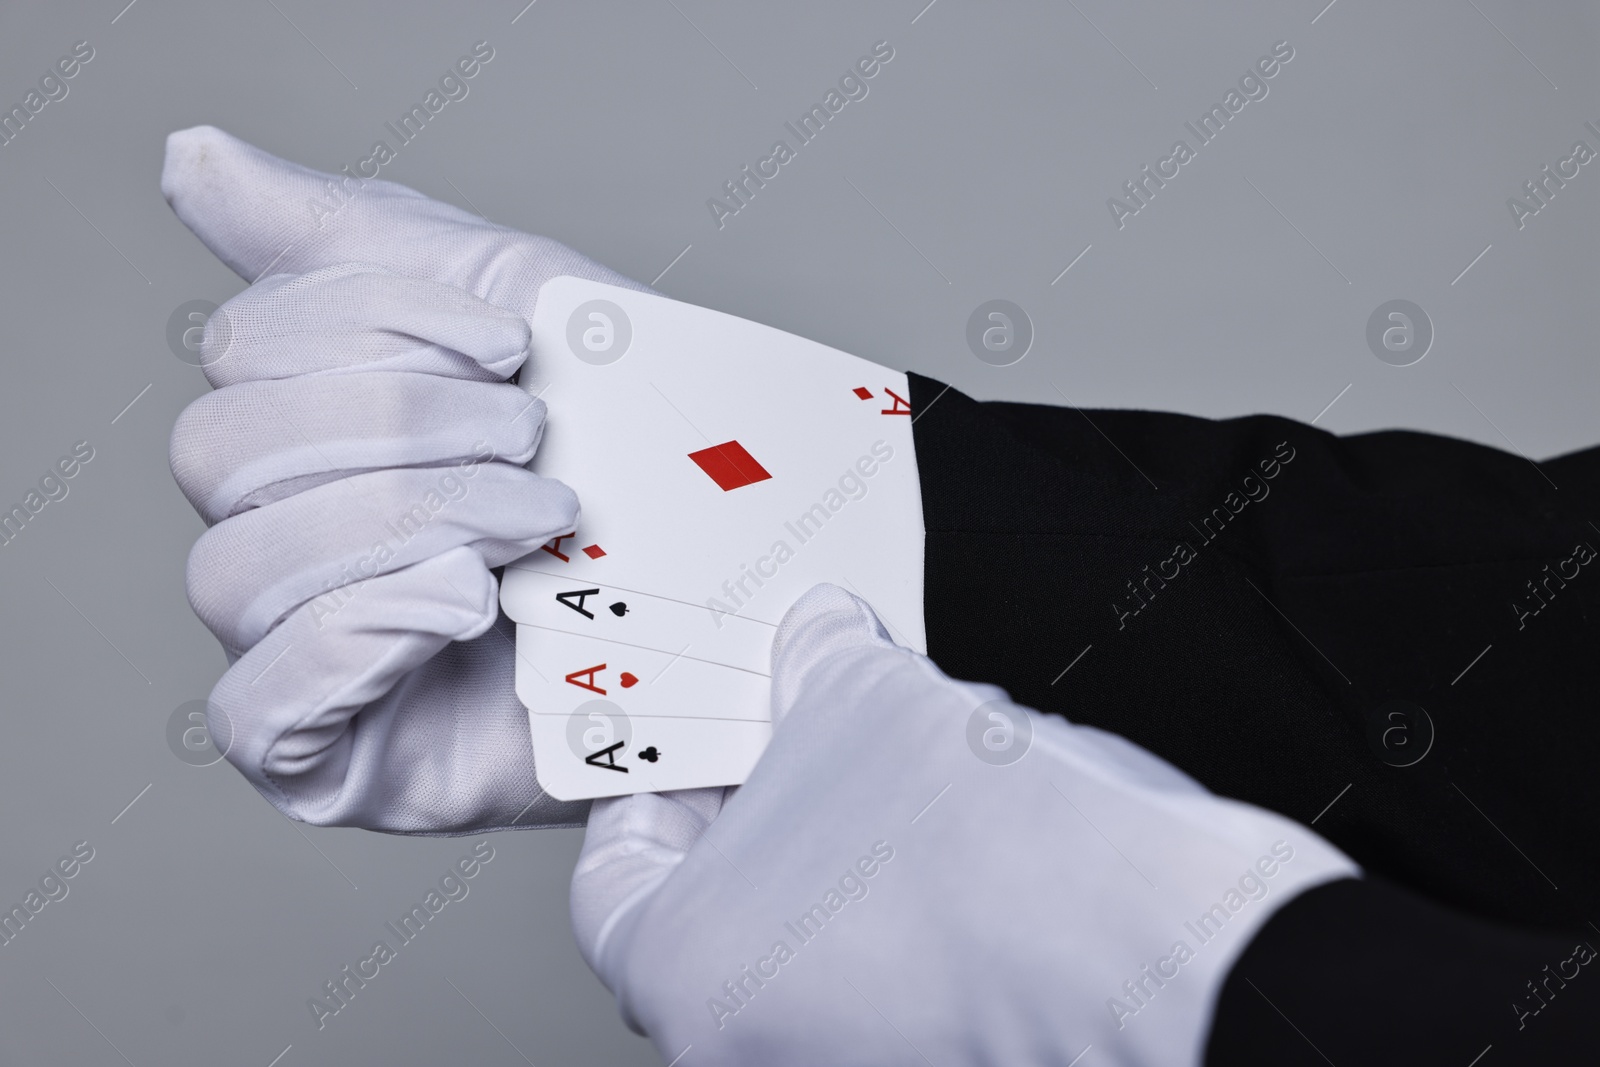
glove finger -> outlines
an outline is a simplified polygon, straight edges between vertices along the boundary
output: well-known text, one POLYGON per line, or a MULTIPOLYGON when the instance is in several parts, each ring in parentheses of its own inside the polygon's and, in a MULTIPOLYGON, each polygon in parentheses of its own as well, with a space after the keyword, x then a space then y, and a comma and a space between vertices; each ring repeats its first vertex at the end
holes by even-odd
POLYGON ((317 619, 335 615, 361 596, 364 581, 464 546, 473 547, 489 568, 502 565, 575 528, 578 512, 577 496, 565 485, 504 463, 486 463, 445 468, 387 469, 351 476, 228 518, 203 534, 190 552, 187 574, 188 594, 195 612, 229 651, 241 652, 252 647, 288 613, 306 602, 317 619))
POLYGON ((681 862, 692 845, 701 838, 721 810, 726 789, 719 787, 601 799, 592 802, 583 847, 572 877, 571 892, 572 924, 581 953, 595 972, 603 977, 612 972, 601 964, 610 935, 628 911, 645 900, 681 862))
MULTIPOLYGON (((834 699, 811 702, 823 705, 836 704, 840 688, 833 683, 847 680, 857 692, 866 690, 866 680, 876 672, 861 657, 848 654, 870 648, 899 649, 869 604, 837 586, 823 582, 802 595, 781 619, 773 644, 773 715, 775 724, 793 712, 804 694, 828 694, 834 699)), ((1087 726, 1073 725, 1068 728, 1077 750, 1094 754, 1091 762, 1103 773, 1152 789, 1179 795, 1206 794, 1204 787, 1179 769, 1120 736, 1087 726)), ((1038 713, 1012 704, 1003 690, 983 684, 954 682, 924 657, 907 652, 908 657, 924 666, 941 684, 965 689, 979 705, 988 697, 1008 705, 1008 714, 1038 719, 1038 713)), ((1058 733, 1063 727, 1059 724, 1050 728, 1058 733)))
POLYGON ((455 285, 395 274, 368 263, 341 263, 300 274, 274 274, 257 282, 225 303, 207 322, 201 346, 201 366, 213 386, 311 373, 377 369, 420 372, 481 381, 504 380, 520 367, 529 352, 530 325, 520 314, 483 301, 455 285))
MULTIPOLYGON (((583 848, 572 881, 571 910, 575 935, 584 958, 617 997, 626 1019, 638 1030, 624 986, 633 928, 632 919, 683 860, 734 790, 710 789, 670 794, 642 794, 593 802, 583 848)), ((773 717, 776 724, 795 707, 802 693, 825 683, 830 661, 859 665, 861 657, 847 654, 868 649, 896 650, 896 646, 870 606, 837 586, 821 584, 808 591, 786 612, 773 643, 773 717)), ((899 656, 890 656, 888 664, 900 663, 899 656)))
POLYGON ((400 274, 453 284, 491 302, 529 315, 540 284, 562 273, 635 289, 645 288, 554 241, 497 227, 481 218, 395 183, 351 175, 319 172, 275 157, 214 127, 200 126, 169 134, 160 187, 176 214, 214 254, 248 282, 270 273, 299 273, 343 262, 370 261, 400 274))
POLYGON ((170 463, 180 488, 208 525, 341 478, 381 468, 455 466, 494 459, 519 466, 531 459, 542 431, 545 406, 514 385, 455 380, 426 374, 377 372, 357 375, 313 375, 236 384, 199 397, 178 417, 171 436, 170 463))
POLYGON ((785 613, 775 634, 772 649, 772 715, 775 726, 795 707, 803 688, 816 684, 810 677, 813 671, 841 653, 861 647, 898 648, 870 604, 837 586, 822 582, 806 592, 785 613))
POLYGON ((475 550, 460 548, 364 584, 360 595, 334 617, 320 617, 304 606, 235 663, 214 688, 209 703, 210 735, 227 745, 227 758, 276 806, 291 818, 320 825, 351 825, 398 833, 446 833, 535 825, 573 825, 582 821, 583 805, 554 801, 537 786, 525 712, 515 697, 511 634, 497 626, 497 585, 475 550))

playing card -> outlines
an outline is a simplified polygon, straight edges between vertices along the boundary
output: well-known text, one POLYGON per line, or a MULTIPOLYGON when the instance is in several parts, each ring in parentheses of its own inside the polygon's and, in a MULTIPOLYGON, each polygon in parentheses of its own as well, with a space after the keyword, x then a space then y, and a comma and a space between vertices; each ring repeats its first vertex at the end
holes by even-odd
MULTIPOLYGON (((777 624, 793 601, 818 582, 833 581, 870 601, 901 644, 925 651, 922 605, 923 527, 906 377, 848 354, 759 324, 648 294, 562 276, 542 286, 532 324, 533 354, 520 382, 550 410, 532 469, 573 486, 583 506, 579 527, 505 569, 501 605, 518 624, 516 686, 529 713, 540 780, 554 796, 593 796, 741 782, 768 737, 770 645, 777 624), (599 700, 643 733, 603 759, 632 758, 625 771, 589 761, 601 748, 575 743, 565 730, 595 713, 599 700)), ((598 740, 592 722, 575 736, 598 740)))
MULTIPOLYGON (((774 626, 734 615, 720 615, 703 605, 688 604, 613 585, 591 585, 541 570, 508 571, 502 586, 501 601, 508 614, 522 625, 555 630, 758 672, 768 674, 774 626)), ((536 635, 530 635, 529 644, 538 650, 541 643, 536 635)))
POLYGON ((744 781, 771 738, 770 723, 686 718, 633 718, 605 698, 595 698, 565 715, 530 715, 537 779, 547 793, 559 800, 575 800, 635 793, 739 784, 744 781))
POLYGON ((672 654, 555 630, 536 630, 519 623, 516 686, 519 698, 534 715, 564 715, 590 700, 604 697, 621 706, 632 718, 661 717, 714 718, 766 722, 770 717, 770 678, 767 673, 743 670, 688 656, 686 647, 672 654))
POLYGON ((579 495, 583 513, 577 532, 511 565, 705 606, 719 622, 732 615, 776 625, 796 598, 819 581, 833 581, 870 601, 901 642, 925 651, 922 605, 923 527, 905 375, 782 331, 677 301, 562 276, 542 286, 532 324, 534 356, 523 374, 523 385, 546 401, 550 413, 532 469, 567 482, 579 495))

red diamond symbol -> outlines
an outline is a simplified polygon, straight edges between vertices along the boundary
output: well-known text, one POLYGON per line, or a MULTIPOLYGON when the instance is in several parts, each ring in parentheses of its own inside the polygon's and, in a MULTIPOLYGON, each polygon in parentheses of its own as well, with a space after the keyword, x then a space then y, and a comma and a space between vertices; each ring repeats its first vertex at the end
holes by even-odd
POLYGON ((688 455, 723 491, 730 491, 753 483, 770 479, 770 475, 738 441, 730 441, 688 455))
POLYGON ((864 400, 870 399, 873 395, 870 389, 863 387, 856 387, 853 392, 859 399, 864 400))
POLYGON ((590 559, 597 559, 606 555, 605 550, 596 543, 585 547, 582 550, 590 559))

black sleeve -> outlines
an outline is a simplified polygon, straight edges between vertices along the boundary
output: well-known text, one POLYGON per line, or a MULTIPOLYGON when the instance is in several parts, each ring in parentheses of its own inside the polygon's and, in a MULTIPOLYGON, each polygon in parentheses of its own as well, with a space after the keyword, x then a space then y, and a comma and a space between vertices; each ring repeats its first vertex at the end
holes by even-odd
POLYGON ((1396 430, 1343 437, 1272 415, 1214 421, 1177 414, 976 401, 939 382, 911 376, 911 410, 925 524, 925 614, 929 655, 951 676, 1002 685, 1017 702, 1120 734, 1183 769, 1214 791, 1307 823, 1374 875, 1464 912, 1517 926, 1566 931, 1600 919, 1600 774, 1600 448, 1536 463, 1514 453, 1430 434, 1396 430))
POLYGON ((1276 913, 1237 960, 1219 998, 1206 1051, 1206 1067, 1446 1064, 1455 1067, 1594 1063, 1600 1060, 1600 972, 1593 930, 1565 934, 1505 927, 1441 908, 1394 886, 1375 880, 1341 880, 1307 892, 1276 913))

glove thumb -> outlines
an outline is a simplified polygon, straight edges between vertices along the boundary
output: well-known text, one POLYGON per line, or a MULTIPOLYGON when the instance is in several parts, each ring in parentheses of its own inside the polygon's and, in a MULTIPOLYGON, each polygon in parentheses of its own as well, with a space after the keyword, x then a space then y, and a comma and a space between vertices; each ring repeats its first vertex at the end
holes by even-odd
POLYGON ((827 663, 839 653, 865 646, 896 648, 895 643, 876 613, 866 602, 835 585, 824 583, 816 586, 800 597, 781 620, 774 639, 772 654, 772 713, 775 726, 788 715, 800 697, 802 689, 825 684, 823 676, 812 677, 814 670, 828 671, 827 663))
POLYGON ((177 215, 217 257, 250 283, 269 273, 297 273, 348 262, 373 263, 395 273, 452 284, 496 305, 530 314, 539 283, 562 273, 637 289, 638 285, 553 241, 506 229, 401 185, 363 175, 366 159, 337 173, 320 172, 283 160, 212 126, 199 126, 169 134, 161 181, 162 192, 177 215))
MULTIPOLYGON (((583 849, 573 875, 571 899, 572 921, 581 954, 613 993, 619 992, 626 951, 628 920, 668 877, 720 813, 726 793, 721 787, 596 800, 591 808, 583 849)), ((839 653, 865 646, 896 647, 870 605, 835 586, 824 584, 807 591, 790 609, 776 632, 773 649, 773 715, 775 724, 795 705, 803 681, 808 688, 822 679, 809 677, 815 668, 827 673, 839 653)))

